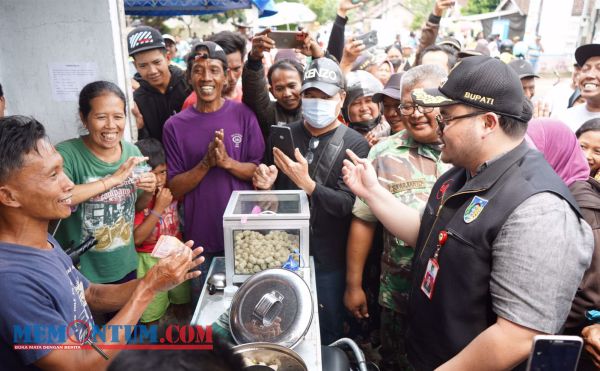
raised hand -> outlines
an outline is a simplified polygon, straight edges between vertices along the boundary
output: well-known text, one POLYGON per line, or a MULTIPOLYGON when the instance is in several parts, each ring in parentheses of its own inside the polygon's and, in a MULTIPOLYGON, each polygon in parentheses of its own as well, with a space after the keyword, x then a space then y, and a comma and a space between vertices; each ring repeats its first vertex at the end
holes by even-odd
POLYGON ((169 256, 159 260, 157 264, 151 268, 143 279, 149 286, 149 288, 155 292, 162 292, 167 291, 187 280, 200 276, 200 270, 190 271, 204 262, 204 257, 200 256, 203 251, 203 247, 198 247, 192 251, 193 243, 191 240, 185 243, 191 249, 177 250, 169 256))
POLYGON ((138 164, 148 160, 148 157, 130 157, 110 176, 104 180, 108 190, 125 182, 131 175, 134 169, 138 164))
POLYGON ((157 192, 156 199, 154 206, 154 210, 160 214, 172 203, 173 199, 172 193, 171 192, 168 188, 164 187, 157 192))
POLYGON ((354 152, 347 148, 346 152, 349 158, 344 160, 344 165, 342 169, 343 179, 346 184, 354 194, 365 199, 368 196, 371 189, 379 185, 376 173, 371 163, 366 159, 359 158, 354 152))
POLYGON ((275 42, 267 36, 272 31, 269 29, 267 29, 255 35, 252 39, 252 47, 250 52, 249 57, 254 60, 261 60, 263 56, 263 52, 268 52, 275 47, 275 42))
POLYGON ((258 189, 265 190, 271 189, 277 177, 278 173, 277 167, 273 165, 269 166, 264 164, 260 164, 256 169, 252 179, 253 185, 255 187, 258 189))

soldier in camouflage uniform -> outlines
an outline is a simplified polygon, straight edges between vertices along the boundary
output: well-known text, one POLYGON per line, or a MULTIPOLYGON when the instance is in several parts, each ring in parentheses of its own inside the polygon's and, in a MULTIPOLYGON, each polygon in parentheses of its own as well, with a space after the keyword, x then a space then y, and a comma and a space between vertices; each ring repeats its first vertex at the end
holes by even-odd
MULTIPOLYGON (((436 179, 449 167, 440 161, 440 151, 435 118, 438 110, 415 105, 410 94, 415 88, 437 88, 447 75, 439 66, 424 65, 413 68, 402 76, 401 103, 398 110, 406 128, 373 147, 369 153, 368 159, 372 161, 380 183, 405 204, 419 210, 424 208, 436 179)), ((381 352, 383 370, 411 370, 405 355, 404 338, 406 326, 405 318, 410 286, 410 272, 413 249, 384 229, 383 241, 384 246, 381 262, 381 269, 379 302, 382 307, 380 332, 382 345, 381 352)), ((354 216, 349 234, 347 254, 347 281, 344 301, 347 308, 356 318, 368 318, 368 310, 362 283, 365 261, 371 247, 377 221, 368 206, 361 200, 357 198, 353 210, 354 216)))

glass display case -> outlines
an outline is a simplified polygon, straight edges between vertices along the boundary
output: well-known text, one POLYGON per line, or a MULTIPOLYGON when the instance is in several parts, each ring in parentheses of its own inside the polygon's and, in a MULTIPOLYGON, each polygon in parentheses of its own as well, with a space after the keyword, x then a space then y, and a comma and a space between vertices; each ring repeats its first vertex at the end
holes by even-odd
POLYGON ((224 239, 226 266, 226 276, 227 284, 243 282, 252 275, 269 268, 278 268, 283 266, 304 267, 308 266, 309 248, 309 229, 310 215, 307 195, 301 190, 289 190, 287 191, 233 191, 223 217, 224 239))

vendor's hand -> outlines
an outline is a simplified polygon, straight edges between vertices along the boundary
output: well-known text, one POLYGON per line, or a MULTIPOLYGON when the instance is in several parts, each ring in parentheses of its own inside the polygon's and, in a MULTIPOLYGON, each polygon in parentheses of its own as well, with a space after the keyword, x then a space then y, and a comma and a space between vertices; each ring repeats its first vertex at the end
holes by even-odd
POLYGON ((267 29, 255 35, 252 39, 252 46, 251 50, 249 54, 249 58, 253 60, 262 60, 263 56, 263 52, 270 52, 270 50, 276 47, 274 41, 267 36, 272 31, 269 29, 267 29))
POLYGON ((550 117, 550 105, 547 103, 540 100, 536 100, 533 104, 533 118, 543 118, 550 117))
POLYGON ((364 43, 360 40, 355 40, 352 38, 347 40, 344 46, 343 54, 342 58, 342 62, 348 64, 352 64, 360 55, 365 49, 364 43))
POLYGON ((273 150, 274 161, 276 166, 294 183, 301 189, 305 191, 307 195, 311 195, 315 188, 316 184, 310 177, 308 169, 308 164, 305 158, 303 157, 298 148, 295 149, 295 153, 296 162, 292 160, 276 147, 274 147, 273 150))
POLYGON ((224 169, 230 169, 231 159, 228 154, 224 142, 224 133, 223 128, 215 132, 214 145, 214 152, 215 162, 216 166, 220 167, 224 169))
POLYGON ((163 187, 158 192, 156 196, 156 200, 154 204, 154 208, 153 208, 157 213, 162 214, 167 207, 172 203, 173 199, 172 193, 171 192, 169 188, 163 187))
POLYGON ((317 42, 311 37, 309 33, 305 32, 300 32, 303 36, 303 44, 302 48, 294 50, 295 51, 311 57, 315 60, 324 56, 324 52, 317 42))
POLYGON ((360 319, 364 319, 369 317, 366 296, 364 290, 360 287, 355 287, 347 286, 344 295, 344 304, 347 309, 355 318, 360 319))
POLYGON ((136 181, 136 187, 148 193, 154 193, 156 189, 157 180, 155 174, 151 172, 146 172, 148 173, 142 173, 136 181))
POLYGON ((273 165, 269 166, 261 164, 257 166, 252 179, 253 185, 256 189, 266 190, 271 189, 277 177, 278 173, 277 167, 273 165))
POLYGON ((362 198, 366 198, 370 193, 373 188, 379 185, 376 173, 371 163, 366 159, 359 158, 354 152, 347 148, 346 152, 350 160, 346 159, 343 161, 344 165, 342 169, 343 179, 345 183, 355 195, 362 198))
POLYGON ((353 1, 351 0, 340 0, 339 4, 338 5, 337 14, 341 17, 345 18, 347 15, 348 11, 362 6, 365 3, 362 1, 355 4, 351 2, 353 1))
POLYGON ((201 272, 198 270, 190 271, 204 262, 204 257, 200 256, 203 251, 203 247, 198 247, 192 250, 193 244, 191 240, 185 243, 191 249, 178 249, 168 256, 158 261, 158 263, 151 268, 143 279, 148 285, 153 292, 165 292, 177 286, 187 280, 200 276, 201 272))
POLYGON ((112 175, 103 180, 108 189, 119 185, 125 182, 131 175, 134 168, 140 163, 147 161, 149 157, 141 157, 137 156, 128 158, 112 175))
POLYGON ((433 11, 432 13, 436 16, 441 17, 446 9, 448 9, 454 6, 456 2, 455 0, 436 0, 433 11))
POLYGON ((595 325, 588 326, 583 329, 581 334, 585 343, 584 348, 590 355, 593 361, 594 365, 598 368, 600 368, 600 324, 593 324, 595 325))

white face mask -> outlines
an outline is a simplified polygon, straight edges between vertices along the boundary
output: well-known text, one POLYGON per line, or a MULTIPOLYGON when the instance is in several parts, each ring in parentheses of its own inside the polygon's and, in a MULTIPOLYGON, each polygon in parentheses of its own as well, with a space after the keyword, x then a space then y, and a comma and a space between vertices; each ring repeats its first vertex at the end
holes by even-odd
POLYGON ((339 102, 339 98, 330 100, 315 98, 302 98, 302 112, 305 119, 314 129, 323 129, 336 120, 338 113, 337 107, 339 102))

